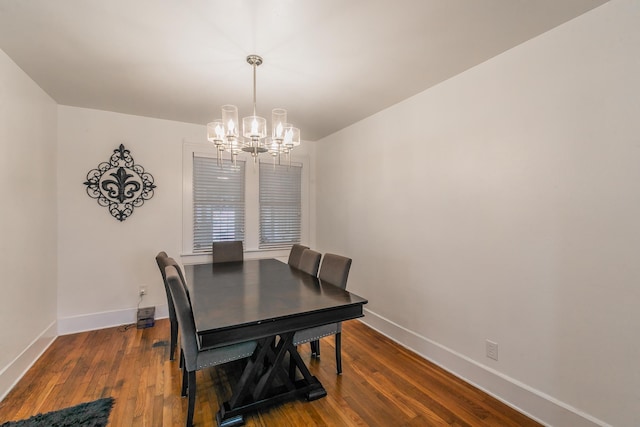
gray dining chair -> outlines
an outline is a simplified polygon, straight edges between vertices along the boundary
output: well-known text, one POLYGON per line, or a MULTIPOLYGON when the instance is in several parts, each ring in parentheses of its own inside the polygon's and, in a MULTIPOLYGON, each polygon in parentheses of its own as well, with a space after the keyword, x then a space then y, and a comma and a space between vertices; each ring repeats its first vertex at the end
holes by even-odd
POLYGON ((291 248, 290 254, 288 260, 288 265, 294 268, 298 269, 299 267, 301 257, 302 253, 305 249, 309 249, 309 247, 299 244, 293 244, 291 248))
MULTIPOLYGON (((189 292, 185 278, 181 267, 174 258, 168 257, 166 261, 166 266, 174 266, 177 271, 184 288, 188 300, 191 302, 189 292)), ((180 368, 184 367, 183 366, 183 359, 182 348, 180 354, 180 368)), ((176 318, 176 325, 178 322, 176 318)), ((168 285, 166 285, 166 286, 168 290, 168 285)), ((175 349, 175 343, 173 348, 175 349)), ((170 359, 173 360, 173 358, 170 359)))
POLYGON ((196 383, 196 371, 252 356, 257 345, 255 341, 240 343, 212 349, 203 350, 199 348, 191 304, 186 292, 186 286, 181 280, 178 270, 173 265, 165 267, 165 275, 174 303, 179 326, 183 361, 183 374, 181 396, 188 395, 188 408, 186 422, 186 427, 191 427, 193 423, 193 417, 195 405, 196 383))
MULTIPOLYGON (((308 249, 302 249, 299 262, 297 268, 302 271, 306 273, 315 277, 317 276, 319 265, 320 265, 321 255, 320 253, 307 248, 308 249)), ((318 352, 319 341, 313 340, 310 345, 313 356, 318 352)))
POLYGON ((346 289, 346 286, 352 260, 352 259, 335 254, 327 253, 323 258, 321 266, 317 277, 323 282, 329 283, 342 289, 346 289))
POLYGON ((165 268, 169 262, 169 258, 166 252, 162 251, 157 254, 155 258, 162 276, 163 283, 166 293, 170 324, 170 350, 169 359, 174 361, 174 356, 177 343, 178 325, 173 301, 166 279, 165 268))
MULTIPOLYGON (((300 345, 310 341, 311 345, 312 357, 320 358, 320 338, 332 335, 336 336, 335 337, 336 367, 338 375, 342 373, 341 349, 341 322, 315 327, 299 331, 295 333, 293 340, 294 345, 300 345)), ((324 255, 318 276, 322 284, 327 283, 345 289, 352 260, 349 258, 338 255, 328 253, 324 255)))
POLYGON ((186 280, 182 270, 182 268, 174 258, 170 257, 168 257, 166 262, 167 266, 174 266, 177 271, 182 284, 183 284, 188 299, 190 300, 189 290, 188 289, 186 280))
POLYGON ((212 245, 213 263, 219 263, 243 261, 243 241, 222 241, 220 242, 213 242, 212 245))
POLYGON ((320 253, 310 249, 304 249, 301 255, 298 269, 312 276, 317 277, 319 267, 321 258, 322 255, 320 253))

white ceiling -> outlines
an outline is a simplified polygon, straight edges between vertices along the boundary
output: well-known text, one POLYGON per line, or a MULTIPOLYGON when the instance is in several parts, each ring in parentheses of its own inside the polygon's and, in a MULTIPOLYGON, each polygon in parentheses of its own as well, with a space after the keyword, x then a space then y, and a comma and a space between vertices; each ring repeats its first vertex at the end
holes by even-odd
POLYGON ((219 117, 222 104, 237 104, 241 117, 251 114, 252 90, 252 70, 244 58, 253 53, 263 56, 265 62, 257 70, 257 95, 258 113, 270 119, 270 109, 281 106, 289 111, 289 121, 300 127, 304 140, 317 140, 434 85, 606 2, 600 0, 57 0, 0 0, 0 48, 59 104, 97 109, 202 124, 219 117))

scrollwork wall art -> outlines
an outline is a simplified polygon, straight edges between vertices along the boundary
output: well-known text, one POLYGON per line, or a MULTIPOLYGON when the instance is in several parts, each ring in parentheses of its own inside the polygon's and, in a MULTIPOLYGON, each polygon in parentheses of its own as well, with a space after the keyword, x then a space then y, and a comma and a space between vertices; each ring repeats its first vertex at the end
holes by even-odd
POLYGON ((101 162, 97 168, 90 170, 87 174, 87 179, 84 183, 87 193, 91 198, 96 199, 99 205, 108 208, 110 214, 119 221, 123 221, 133 214, 134 209, 143 205, 145 201, 153 197, 155 187, 153 176, 144 170, 142 166, 135 164, 130 152, 122 143, 118 148, 114 150, 108 162, 101 162))

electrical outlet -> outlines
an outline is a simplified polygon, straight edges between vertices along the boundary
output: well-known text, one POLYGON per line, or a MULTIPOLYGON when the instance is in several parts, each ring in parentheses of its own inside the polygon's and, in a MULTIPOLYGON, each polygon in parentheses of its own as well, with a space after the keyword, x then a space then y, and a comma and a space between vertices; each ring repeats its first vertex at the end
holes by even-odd
POLYGON ((487 357, 497 361, 498 359, 498 344, 489 340, 486 340, 486 355, 487 357))
POLYGON ((147 290, 146 286, 140 286, 139 291, 139 296, 142 297, 147 294, 147 290))

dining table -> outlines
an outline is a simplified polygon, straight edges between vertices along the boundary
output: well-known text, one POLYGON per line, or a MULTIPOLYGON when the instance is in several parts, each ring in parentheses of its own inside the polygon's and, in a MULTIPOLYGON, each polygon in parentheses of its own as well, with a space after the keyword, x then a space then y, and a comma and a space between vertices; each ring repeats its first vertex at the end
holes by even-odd
POLYGON ((317 378, 312 375, 293 342, 294 335, 298 330, 364 317, 363 307, 367 300, 297 269, 277 259, 252 259, 234 262, 185 265, 184 268, 200 349, 216 348, 242 342, 255 341, 258 347, 247 361, 237 382, 232 385, 232 394, 229 400, 223 403, 216 415, 217 425, 225 427, 243 425, 245 414, 301 397, 310 401, 326 396, 327 392, 317 378))

